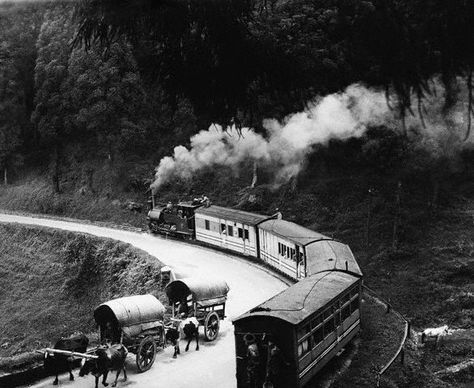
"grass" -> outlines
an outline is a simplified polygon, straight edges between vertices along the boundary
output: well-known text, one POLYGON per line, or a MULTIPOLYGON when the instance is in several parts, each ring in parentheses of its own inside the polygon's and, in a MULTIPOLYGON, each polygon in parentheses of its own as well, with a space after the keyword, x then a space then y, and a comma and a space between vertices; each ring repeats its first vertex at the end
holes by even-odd
POLYGON ((139 227, 146 227, 145 221, 147 208, 145 196, 129 193, 124 193, 113 197, 108 193, 98 196, 86 191, 83 195, 80 191, 68 191, 60 194, 54 193, 50 184, 41 178, 26 179, 26 180, 13 185, 6 186, 0 185, 0 208, 5 210, 20 211, 42 214, 56 215, 88 220, 109 222, 139 227), (129 211, 127 204, 131 201, 142 204, 142 212, 129 211))
POLYGON ((59 337, 68 335, 76 331, 87 333, 96 332, 92 314, 94 308, 103 301, 118 297, 136 294, 151 293, 163 300, 163 294, 160 288, 160 273, 161 263, 144 252, 123 243, 67 232, 14 225, 0 225, 0 311, 7 312, 0 315, 0 368, 8 369, 12 367, 11 362, 24 362, 25 356, 19 355, 53 344, 59 337))

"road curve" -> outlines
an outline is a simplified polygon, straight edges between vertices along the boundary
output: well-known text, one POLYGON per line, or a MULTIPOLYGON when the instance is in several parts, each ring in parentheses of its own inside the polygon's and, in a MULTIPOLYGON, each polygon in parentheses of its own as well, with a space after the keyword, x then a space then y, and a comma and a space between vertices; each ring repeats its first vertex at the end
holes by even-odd
MULTIPOLYGON (((230 288, 226 307, 227 319, 222 322, 219 338, 209 343, 202 341, 200 351, 196 352, 192 344, 188 353, 183 352, 177 359, 173 359, 171 346, 158 354, 153 368, 144 373, 138 374, 134 362, 134 355, 130 355, 127 361, 128 381, 124 383, 120 377, 118 387, 154 387, 181 388, 207 388, 211 386, 226 388, 235 387, 235 356, 232 319, 288 287, 283 281, 270 273, 246 261, 234 256, 209 249, 159 237, 144 233, 133 232, 81 223, 5 214, 0 214, 0 222, 35 225, 83 233, 123 241, 143 250, 154 256, 164 263, 188 274, 201 274, 219 277, 227 281, 230 288)), ((78 388, 94 386, 93 378, 89 376, 82 378, 76 377, 76 381, 71 382, 63 375, 58 386, 78 388)), ((52 378, 32 384, 33 387, 51 387, 52 378)), ((113 380, 111 375, 108 380, 113 380)))

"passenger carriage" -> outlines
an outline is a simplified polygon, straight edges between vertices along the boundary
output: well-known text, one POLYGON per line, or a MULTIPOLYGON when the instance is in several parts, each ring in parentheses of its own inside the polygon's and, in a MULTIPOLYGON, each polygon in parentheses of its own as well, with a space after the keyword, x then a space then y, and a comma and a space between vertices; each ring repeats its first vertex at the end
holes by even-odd
POLYGON ((113 343, 121 343, 126 346, 128 350, 136 355, 136 364, 139 371, 142 372, 150 369, 155 360, 157 349, 159 347, 165 348, 165 330, 163 321, 165 313, 165 308, 161 302, 152 295, 148 294, 125 297, 111 300, 100 305, 94 310, 94 318, 100 330, 100 339, 102 343, 109 340, 113 343))
POLYGON ((312 230, 282 219, 268 219, 258 224, 260 258, 267 263, 280 271, 296 280, 301 279, 322 271, 339 270, 361 275, 363 275, 350 249, 347 245, 312 230))
POLYGON ((237 318, 233 322, 235 329, 235 342, 237 361, 237 386, 241 388, 249 386, 249 358, 245 338, 249 336, 255 339, 260 355, 260 360, 256 377, 259 381, 250 382, 256 386, 262 386, 270 364, 268 357, 269 353, 267 338, 272 337, 279 350, 284 361, 279 371, 278 380, 274 385, 281 387, 304 387, 322 367, 356 336, 360 329, 360 304, 362 280, 359 276, 337 271, 329 271, 316 274, 301 280, 296 284, 237 318))
POLYGON ((180 318, 180 312, 185 312, 185 316, 194 316, 204 328, 204 332, 206 340, 211 341, 215 340, 218 335, 221 320, 225 318, 225 306, 229 289, 226 281, 209 278, 188 277, 183 279, 174 280, 166 286, 165 291, 168 297, 170 306, 172 307, 172 314, 173 318, 180 318))
POLYGON ((246 255, 256 257, 258 257, 259 245, 257 229, 257 225, 261 222, 269 219, 269 217, 253 213, 213 205, 209 207, 201 207, 195 211, 196 240, 246 255))

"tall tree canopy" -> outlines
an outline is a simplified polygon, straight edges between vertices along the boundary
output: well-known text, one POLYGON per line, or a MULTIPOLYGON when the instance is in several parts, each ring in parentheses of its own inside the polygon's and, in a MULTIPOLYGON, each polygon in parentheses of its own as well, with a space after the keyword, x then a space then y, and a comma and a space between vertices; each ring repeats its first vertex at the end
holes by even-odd
POLYGON ((20 146, 32 143, 30 139, 34 137, 29 121, 29 117, 33 108, 34 82, 33 77, 33 69, 35 64, 36 52, 35 44, 38 35, 41 17, 42 13, 35 7, 20 10, 12 5, 0 12, 0 167, 3 171, 4 183, 8 182, 8 170, 10 170, 21 161, 20 152, 20 146))
POLYGON ((456 95, 453 80, 458 76, 465 77, 469 90, 469 108, 472 112, 472 98, 473 34, 474 2, 462 0, 447 1, 439 0, 339 0, 266 2, 201 0, 136 1, 84 0, 76 10, 81 28, 76 40, 85 44, 98 40, 107 46, 122 33, 129 36, 149 66, 145 66, 148 76, 161 79, 171 96, 182 95, 188 96, 198 112, 209 114, 210 118, 225 122, 225 118, 237 115, 252 121, 250 114, 257 113, 265 106, 282 104, 282 113, 300 108, 304 102, 315 95, 337 90, 352 82, 361 81, 386 88, 397 95, 398 107, 402 116, 412 109, 413 95, 417 96, 421 114, 423 97, 430 92, 430 79, 440 73, 448 91, 445 96, 448 109, 456 95))
POLYGON ((60 191, 61 166, 63 162, 63 147, 68 135, 64 124, 65 103, 62 96, 67 75, 68 63, 70 52, 70 43, 74 35, 74 30, 68 10, 61 8, 49 11, 41 28, 37 43, 38 53, 35 70, 35 82, 36 92, 35 101, 36 105, 31 119, 36 125, 44 143, 49 146, 53 154, 52 163, 53 163, 52 174, 53 183, 56 191, 60 191))

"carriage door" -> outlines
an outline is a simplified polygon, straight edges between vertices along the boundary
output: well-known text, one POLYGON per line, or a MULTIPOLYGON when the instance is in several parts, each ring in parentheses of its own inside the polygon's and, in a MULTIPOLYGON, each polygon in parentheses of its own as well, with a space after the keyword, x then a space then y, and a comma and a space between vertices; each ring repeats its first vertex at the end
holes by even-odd
POLYGON ((305 259, 304 252, 300 247, 301 246, 295 245, 296 250, 296 254, 297 270, 297 277, 300 278, 304 278, 306 275, 305 259))
POLYGON ((220 226, 221 242, 221 246, 225 248, 227 247, 227 227, 225 221, 226 220, 220 220, 220 226))

